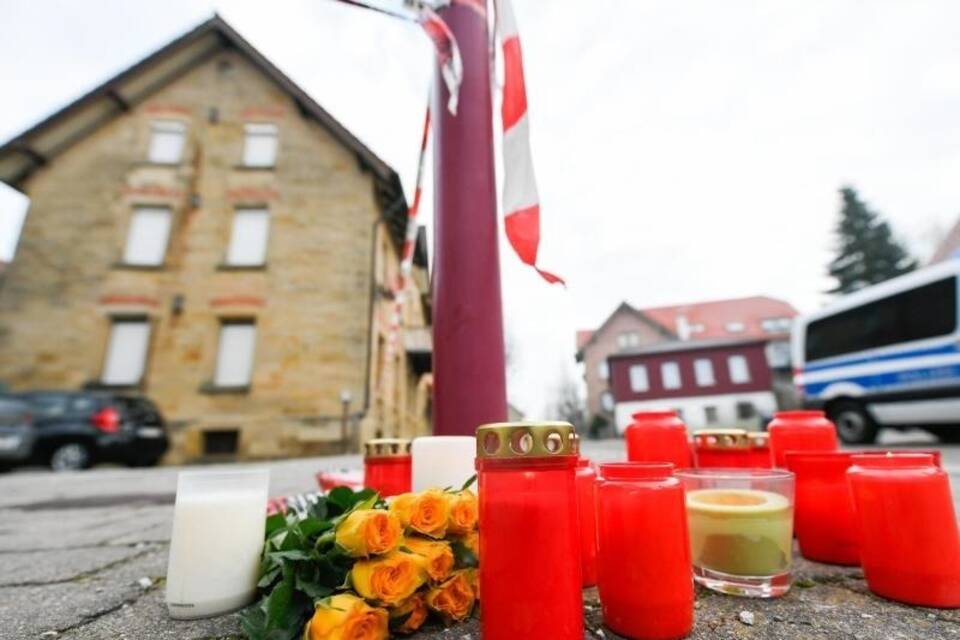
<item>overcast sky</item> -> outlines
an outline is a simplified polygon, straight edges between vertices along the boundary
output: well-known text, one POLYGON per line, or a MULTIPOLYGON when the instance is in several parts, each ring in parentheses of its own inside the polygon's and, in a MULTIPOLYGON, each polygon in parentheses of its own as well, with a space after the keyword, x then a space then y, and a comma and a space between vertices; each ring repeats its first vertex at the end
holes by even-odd
MULTIPOLYGON (((525 57, 534 155, 542 199, 542 266, 567 278, 568 289, 546 286, 501 243, 505 314, 516 365, 510 375, 510 399, 532 417, 540 417, 562 371, 574 377, 574 329, 596 327, 622 299, 640 307, 760 293, 783 298, 805 311, 822 304, 840 186, 848 182, 892 221, 896 232, 921 258, 960 214, 960 7, 956 1, 758 1, 515 0, 525 57)), ((325 0, 289 2, 170 0, 151 4, 114 0, 93 3, 0 0, 0 66, 5 99, 0 100, 0 138, 5 140, 202 21, 215 10, 396 169, 409 190, 414 178, 419 129, 431 73, 431 48, 416 27, 325 0)), ((0 185, 0 259, 12 256, 27 200, 0 185)), ((424 218, 433 215, 428 197, 424 218)))

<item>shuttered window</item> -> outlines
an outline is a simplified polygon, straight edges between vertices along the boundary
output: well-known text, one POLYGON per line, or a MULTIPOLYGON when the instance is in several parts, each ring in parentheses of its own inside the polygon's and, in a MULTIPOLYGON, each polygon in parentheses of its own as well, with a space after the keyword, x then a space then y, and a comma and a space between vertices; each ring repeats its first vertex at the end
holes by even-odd
POLYGON ((186 131, 186 125, 178 121, 155 121, 151 127, 151 136, 148 154, 148 158, 150 162, 166 164, 175 164, 180 162, 182 156, 186 131))
POLYGON ((250 385, 252 376, 256 337, 256 324, 252 321, 238 321, 236 322, 226 322, 221 325, 214 383, 218 387, 241 387, 250 385))
POLYGON ((102 378, 103 383, 109 385, 136 385, 140 383, 144 373, 150 333, 150 326, 147 320, 116 320, 112 322, 102 378))
POLYGON ((138 207, 133 210, 129 225, 123 259, 124 264, 143 266, 158 266, 164 263, 171 223, 171 212, 169 208, 161 207, 138 207))
POLYGON ((254 209, 237 209, 234 216, 229 246, 226 260, 227 264, 235 266, 257 266, 265 264, 269 226, 269 212, 265 209, 254 209))
POLYGON ((245 140, 243 160, 244 165, 250 167, 274 167, 276 159, 278 142, 277 125, 265 123, 251 123, 245 125, 245 140))

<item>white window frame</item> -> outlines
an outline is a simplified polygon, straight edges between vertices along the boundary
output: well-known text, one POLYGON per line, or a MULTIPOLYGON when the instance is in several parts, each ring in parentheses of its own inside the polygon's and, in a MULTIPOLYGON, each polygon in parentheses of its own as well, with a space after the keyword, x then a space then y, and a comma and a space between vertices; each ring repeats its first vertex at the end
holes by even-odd
POLYGON ((733 384, 748 384, 751 380, 751 375, 747 358, 742 353, 728 356, 727 361, 730 378, 733 384))
POLYGON ((100 381, 105 385, 114 386, 136 386, 141 383, 146 369, 150 341, 151 327, 148 318, 112 318, 100 381))
POLYGON ((724 328, 728 333, 741 333, 746 331, 746 324, 741 321, 732 321, 725 323, 724 328))
POLYGON ((646 365, 642 364, 635 364, 630 366, 629 371, 630 387, 633 392, 641 393, 649 391, 649 377, 646 365))
POLYGON ((664 389, 669 390, 681 389, 683 385, 681 372, 679 363, 675 361, 668 361, 661 363, 660 369, 661 381, 664 389))
POLYGON ((221 323, 218 339, 218 345, 213 383, 214 387, 221 388, 239 388, 251 386, 256 353, 257 327, 255 320, 226 320, 221 323), (240 348, 247 348, 247 353, 239 353, 240 348))
POLYGON ((696 384, 701 387, 714 386, 716 382, 713 366, 713 362, 708 358, 698 358, 694 360, 694 371, 696 384))
POLYGON ((225 261, 225 265, 241 267, 258 267, 266 264, 271 222, 269 209, 262 207, 245 207, 235 209, 231 227, 231 232, 225 261), (253 230, 262 231, 262 237, 258 238, 249 235, 253 230), (253 239, 257 242, 255 247, 253 239))
POLYGON ((130 216, 123 256, 123 264, 135 266, 162 266, 165 260, 172 223, 172 212, 169 206, 148 206, 135 206, 130 216))
POLYGON ((597 377, 601 380, 609 380, 609 363, 605 360, 601 360, 597 365, 596 369, 597 377))
POLYGON ((178 120, 156 120, 151 123, 151 132, 148 150, 148 161, 157 164, 178 164, 182 161, 186 140, 187 124, 178 120))
POLYGON ((243 165, 248 167, 263 168, 271 168, 275 166, 278 153, 279 141, 279 127, 274 123, 265 123, 248 123, 244 125, 244 134, 243 165))

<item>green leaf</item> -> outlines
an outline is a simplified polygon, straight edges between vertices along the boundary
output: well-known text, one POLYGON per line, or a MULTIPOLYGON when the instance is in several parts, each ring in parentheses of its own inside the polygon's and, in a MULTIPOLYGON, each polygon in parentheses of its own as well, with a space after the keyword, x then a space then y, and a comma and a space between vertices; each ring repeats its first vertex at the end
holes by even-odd
POLYGON ((272 552, 268 555, 272 558, 280 560, 286 560, 303 561, 310 560, 314 557, 309 553, 299 549, 292 549, 290 550, 272 552))
POLYGON ((285 569, 282 581, 271 591, 266 600, 266 628, 282 628, 290 619, 292 610, 294 578, 292 572, 285 569))
POLYGON ((297 525, 304 539, 308 539, 318 533, 331 529, 334 525, 328 521, 315 517, 309 517, 299 522, 297 525))
POLYGON ((249 640, 266 640, 267 636, 266 619, 266 614, 261 601, 244 609, 240 614, 240 622, 241 628, 249 640))
POLYGON ((262 589, 266 589, 281 575, 281 570, 279 566, 277 566, 267 571, 262 573, 257 586, 262 589))
POLYGON ((463 485, 460 490, 464 491, 468 489, 476 482, 478 477, 477 474, 473 474, 463 485))
POLYGON ((354 503, 353 497, 354 492, 345 486, 336 487, 329 491, 327 498, 328 505, 336 507, 339 513, 346 512, 354 503))
POLYGON ((277 513, 267 517, 266 522, 266 533, 265 535, 267 539, 271 538, 278 531, 286 527, 286 521, 283 514, 277 513))
POLYGON ((309 597, 314 601, 330 596, 333 592, 333 589, 316 581, 316 579, 298 574, 296 579, 295 588, 309 597))
POLYGON ((455 563, 455 568, 459 569, 466 568, 475 568, 479 566, 479 562, 474 552, 465 545, 462 541, 455 540, 451 542, 451 548, 453 552, 455 563))

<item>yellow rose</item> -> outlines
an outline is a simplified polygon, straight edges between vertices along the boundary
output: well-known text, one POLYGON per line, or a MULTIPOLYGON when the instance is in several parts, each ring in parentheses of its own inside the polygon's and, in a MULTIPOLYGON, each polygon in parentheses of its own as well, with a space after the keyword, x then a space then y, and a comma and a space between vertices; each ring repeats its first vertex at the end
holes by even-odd
POLYGON ((427 574, 432 582, 441 582, 450 576, 454 563, 454 556, 449 543, 442 541, 438 541, 415 537, 407 537, 403 545, 414 553, 424 558, 427 574))
POLYGON ((366 557, 390 552, 398 547, 402 538, 402 529, 399 519, 393 514, 383 510, 366 509, 352 512, 338 525, 335 536, 336 542, 352 557, 366 557))
POLYGON ((383 609, 371 607, 362 599, 350 594, 338 594, 317 603, 313 617, 305 626, 303 640, 386 640, 389 634, 388 627, 388 613, 383 609))
POLYGON ((457 493, 447 495, 450 509, 448 527, 447 532, 456 535, 465 535, 476 529, 478 522, 478 503, 476 495, 467 489, 457 493))
POLYGON ((447 494, 437 489, 430 489, 417 494, 403 494, 394 498, 390 506, 390 511, 397 515, 402 525, 424 535, 438 539, 443 538, 446 534, 450 510, 447 494))
POLYGON ((351 579, 354 590, 361 596, 369 600, 391 606, 396 606, 411 596, 427 579, 424 559, 416 555, 399 551, 395 551, 383 557, 357 561, 351 571, 351 579))
POLYGON ((416 593, 399 605, 389 611, 390 623, 391 630, 394 632, 404 634, 412 633, 419 629, 429 616, 423 593, 416 593))
POLYGON ((471 570, 456 571, 448 580, 441 584, 428 590, 426 596, 427 607, 441 615, 446 622, 463 620, 469 616, 475 603, 476 595, 472 585, 471 570))

